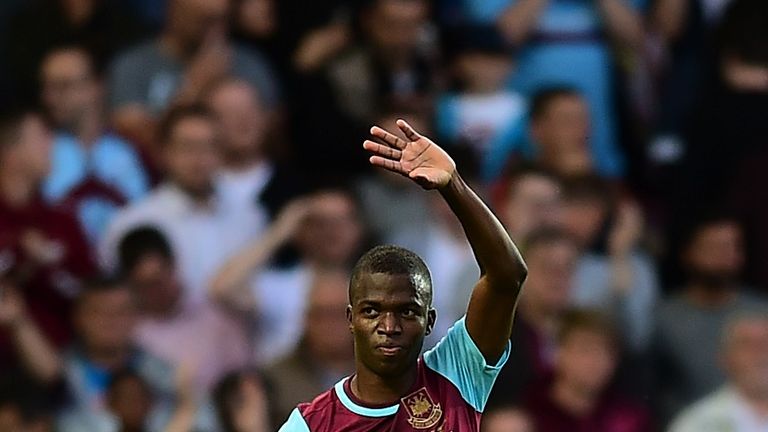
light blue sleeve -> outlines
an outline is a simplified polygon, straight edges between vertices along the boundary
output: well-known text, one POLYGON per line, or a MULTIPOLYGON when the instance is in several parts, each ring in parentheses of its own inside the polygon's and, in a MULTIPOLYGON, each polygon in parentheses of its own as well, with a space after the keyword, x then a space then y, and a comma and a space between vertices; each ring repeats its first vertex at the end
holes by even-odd
POLYGON ((482 176, 484 181, 491 182, 497 179, 502 175, 507 164, 510 158, 517 150, 526 156, 529 156, 528 131, 529 118, 527 114, 512 122, 491 141, 487 152, 482 162, 482 176))
POLYGON ((279 430, 278 432, 310 432, 309 428, 298 409, 299 408, 295 408, 291 413, 287 420, 279 430))
POLYGON ((508 359, 511 345, 509 341, 503 354, 496 365, 489 365, 467 331, 465 321, 466 317, 462 317, 448 331, 446 335, 435 347, 424 354, 424 361, 427 366, 447 379, 458 388, 464 400, 479 412, 483 412, 494 383, 501 369, 508 359))
POLYGON ((129 201, 135 201, 145 196, 149 189, 149 183, 148 176, 140 160, 138 153, 132 149, 130 144, 125 141, 123 149, 124 155, 126 172, 121 177, 121 182, 120 187, 122 192, 129 201))

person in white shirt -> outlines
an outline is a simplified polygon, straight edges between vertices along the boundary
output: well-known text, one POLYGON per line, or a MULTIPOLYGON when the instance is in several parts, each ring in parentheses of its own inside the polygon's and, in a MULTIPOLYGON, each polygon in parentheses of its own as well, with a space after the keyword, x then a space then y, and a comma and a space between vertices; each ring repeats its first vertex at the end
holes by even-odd
POLYGON ((214 277, 209 287, 211 297, 231 309, 246 312, 252 316, 255 328, 256 360, 258 364, 266 364, 287 354, 295 348, 300 339, 304 324, 303 318, 309 289, 317 271, 351 268, 351 264, 361 251, 363 239, 363 227, 360 219, 357 201, 344 189, 324 189, 288 204, 262 237, 255 240, 229 260, 214 277), (279 250, 289 244, 294 245, 299 254, 299 263, 289 268, 270 268, 270 261, 279 250))
POLYGON ((729 381, 720 389, 683 411, 670 427, 670 432, 768 432, 768 310, 761 308, 753 311, 742 312, 731 317, 724 330, 722 341, 722 362, 729 381))
POLYGON ((121 211, 113 220, 99 246, 99 256, 105 271, 113 271, 116 265, 117 245, 127 232, 140 225, 154 225, 168 237, 178 261, 180 277, 185 288, 185 300, 193 304, 201 304, 207 300, 206 291, 207 282, 218 269, 221 264, 258 233, 258 227, 243 223, 240 207, 223 198, 216 180, 216 175, 221 166, 219 149, 217 145, 218 128, 214 118, 206 108, 197 106, 177 107, 169 113, 161 127, 160 137, 166 170, 166 180, 143 200, 121 211))

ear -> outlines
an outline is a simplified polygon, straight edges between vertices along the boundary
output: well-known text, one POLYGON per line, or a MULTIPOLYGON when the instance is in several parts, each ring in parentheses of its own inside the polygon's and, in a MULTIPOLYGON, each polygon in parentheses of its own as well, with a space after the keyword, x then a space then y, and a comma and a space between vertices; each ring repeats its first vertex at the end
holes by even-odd
POLYGON ((353 333, 352 318, 352 309, 351 305, 347 305, 346 310, 346 317, 348 322, 349 328, 350 333, 353 333))
POLYGON ((431 307, 428 311, 427 318, 427 322, 426 335, 430 335, 434 328, 436 321, 437 313, 435 309, 431 307))

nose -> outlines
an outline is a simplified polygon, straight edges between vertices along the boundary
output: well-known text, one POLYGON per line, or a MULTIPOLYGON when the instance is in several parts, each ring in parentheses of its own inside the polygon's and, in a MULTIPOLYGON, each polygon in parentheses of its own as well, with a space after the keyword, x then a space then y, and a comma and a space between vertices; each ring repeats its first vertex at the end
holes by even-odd
POLYGON ((383 314, 378 326, 377 331, 379 334, 388 336, 399 335, 402 333, 402 329, 400 321, 395 313, 387 313, 383 314))

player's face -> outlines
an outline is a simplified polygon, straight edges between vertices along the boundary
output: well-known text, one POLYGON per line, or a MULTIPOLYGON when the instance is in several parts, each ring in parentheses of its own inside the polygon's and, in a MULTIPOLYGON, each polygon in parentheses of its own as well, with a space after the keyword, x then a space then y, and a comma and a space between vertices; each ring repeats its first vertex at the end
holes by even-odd
POLYGON ((353 295, 352 304, 348 309, 348 316, 355 343, 355 355, 358 368, 362 367, 382 377, 397 377, 405 373, 415 365, 423 344, 423 339, 434 323, 435 313, 429 306, 426 292, 415 288, 413 279, 407 275, 395 275, 377 273, 363 275, 360 279, 353 295))

